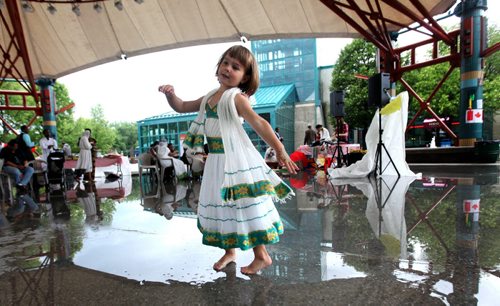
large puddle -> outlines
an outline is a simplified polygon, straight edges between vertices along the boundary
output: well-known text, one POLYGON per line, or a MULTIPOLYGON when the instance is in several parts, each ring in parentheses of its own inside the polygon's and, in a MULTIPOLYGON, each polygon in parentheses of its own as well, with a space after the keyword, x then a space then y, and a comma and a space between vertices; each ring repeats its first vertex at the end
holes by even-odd
MULTIPOLYGON (((148 284, 171 286, 172 290, 184 286, 224 291, 228 280, 264 287, 269 283, 291 296, 298 294, 337 288, 332 294, 339 295, 338 290, 345 290, 346 296, 342 303, 381 302, 424 302, 452 304, 496 304, 500 290, 500 190, 498 167, 459 166, 413 168, 423 173, 422 180, 386 178, 375 180, 328 180, 321 171, 316 174, 303 173, 286 179, 296 191, 297 196, 278 208, 285 225, 285 232, 279 243, 268 247, 274 264, 255 279, 240 274, 239 269, 252 261, 252 251, 239 251, 236 263, 223 272, 215 272, 211 267, 222 254, 222 250, 201 245, 201 235, 196 226, 196 210, 200 181, 183 182, 159 188, 146 177, 140 183, 138 178, 125 178, 132 187, 123 193, 97 188, 97 195, 89 189, 68 196, 71 214, 69 218, 55 218, 49 213, 38 219, 24 219, 11 223, 2 218, 0 232, 0 288, 0 304, 61 303, 71 301, 61 286, 70 286, 72 277, 98 283, 114 282, 146 288, 148 284), (385 300, 382 293, 365 296, 366 300, 350 300, 348 286, 373 287, 402 299, 385 300)), ((275 300, 279 293, 272 293, 264 301, 285 302, 282 298, 275 300)), ((246 295, 237 295, 235 302, 248 303, 246 295)), ((132 290, 119 295, 137 294, 132 290)), ((93 303, 106 300, 88 299, 93 303)))

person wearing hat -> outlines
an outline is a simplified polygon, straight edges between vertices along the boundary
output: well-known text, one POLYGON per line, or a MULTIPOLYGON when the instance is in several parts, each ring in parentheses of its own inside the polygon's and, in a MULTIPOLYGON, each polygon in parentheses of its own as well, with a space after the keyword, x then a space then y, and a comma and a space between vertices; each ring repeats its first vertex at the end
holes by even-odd
POLYGON ((308 145, 310 146, 315 141, 316 133, 312 128, 311 124, 310 123, 307 127, 307 129, 305 132, 304 145, 308 145))

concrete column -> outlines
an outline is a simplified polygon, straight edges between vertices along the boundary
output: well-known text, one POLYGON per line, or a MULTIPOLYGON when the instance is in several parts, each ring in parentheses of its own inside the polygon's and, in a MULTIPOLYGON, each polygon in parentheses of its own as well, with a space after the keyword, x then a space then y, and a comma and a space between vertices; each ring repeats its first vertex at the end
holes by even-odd
POLYGON ((55 80, 51 79, 37 79, 36 84, 40 86, 41 98, 41 102, 43 121, 43 128, 49 130, 53 138, 57 140, 57 131, 56 124, 55 105, 56 107, 55 99, 55 95, 53 87, 55 80))
POLYGON ((459 141, 459 146, 473 146, 476 139, 482 139, 483 121, 483 60, 480 56, 482 49, 482 17, 483 13, 487 8, 487 0, 465 0, 459 4, 455 12, 457 16, 461 17, 461 34, 460 38, 461 44, 460 48, 461 58, 461 81, 460 110, 459 114, 460 118, 459 141))

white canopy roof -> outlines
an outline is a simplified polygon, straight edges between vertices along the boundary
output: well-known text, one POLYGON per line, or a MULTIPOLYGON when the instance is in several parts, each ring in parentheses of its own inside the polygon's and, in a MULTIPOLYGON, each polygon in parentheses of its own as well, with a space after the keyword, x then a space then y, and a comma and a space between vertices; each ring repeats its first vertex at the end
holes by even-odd
MULTIPOLYGON (((235 41, 239 41, 242 35, 251 40, 271 38, 316 37, 359 37, 360 35, 319 0, 145 0, 141 5, 131 0, 123 0, 123 10, 117 10, 113 1, 95 2, 102 6, 100 13, 94 9, 95 3, 83 3, 79 5, 80 17, 74 13, 70 4, 55 3, 56 12, 52 15, 47 9, 48 3, 29 2, 33 8, 32 13, 21 9, 22 1, 17 1, 32 68, 35 78, 42 77, 56 78, 85 68, 120 59, 121 54, 131 56, 169 49, 195 45, 235 41)), ((444 12, 454 4, 456 0, 418 0, 432 16, 444 12)), ((380 1, 384 17, 405 25, 412 24, 412 20, 385 3, 390 1, 380 1)), ((0 30, 0 44, 7 49, 9 41, 6 30, 3 26, 0 30)), ((397 1, 419 16, 422 16, 409 0, 397 1)), ((356 1, 362 10, 369 11, 365 1, 356 1)), ((398 30, 402 27, 389 24, 388 30, 398 30)), ((351 10, 344 11, 356 20, 359 20, 351 10)), ((335 1, 346 4, 347 0, 335 1)), ((18 67, 24 74, 23 67, 18 67)))

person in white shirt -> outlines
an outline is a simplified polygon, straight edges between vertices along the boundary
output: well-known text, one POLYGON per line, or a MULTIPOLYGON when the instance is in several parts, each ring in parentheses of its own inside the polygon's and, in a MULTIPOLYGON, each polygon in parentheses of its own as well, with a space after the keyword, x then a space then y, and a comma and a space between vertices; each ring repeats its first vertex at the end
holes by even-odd
POLYGON ((268 148, 265 153, 264 158, 266 162, 278 162, 275 151, 274 150, 272 147, 268 147, 268 148))
POLYGON ((331 140, 329 131, 320 124, 319 124, 315 126, 318 134, 319 132, 319 140, 325 140, 329 141, 331 140))
POLYGON ((63 143, 63 145, 62 149, 64 153, 65 157, 72 156, 71 146, 67 143, 63 143))
POLYGON ((47 158, 50 153, 58 149, 57 142, 54 138, 52 138, 49 130, 44 128, 43 133, 44 137, 40 140, 40 146, 42 150, 42 159, 47 162, 47 158))

